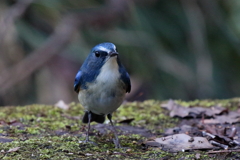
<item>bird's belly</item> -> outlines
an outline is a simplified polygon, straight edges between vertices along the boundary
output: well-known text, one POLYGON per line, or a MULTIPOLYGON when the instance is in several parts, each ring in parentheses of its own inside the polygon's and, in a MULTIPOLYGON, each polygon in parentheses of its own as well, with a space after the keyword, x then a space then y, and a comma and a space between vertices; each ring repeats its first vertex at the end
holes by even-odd
POLYGON ((84 107, 87 111, 90 111, 96 114, 108 114, 113 112, 120 106, 124 99, 125 95, 125 91, 121 85, 120 81, 119 83, 115 85, 111 85, 104 83, 100 84, 96 84, 98 83, 89 86, 88 89, 82 90, 79 93, 78 98, 80 102, 84 107))

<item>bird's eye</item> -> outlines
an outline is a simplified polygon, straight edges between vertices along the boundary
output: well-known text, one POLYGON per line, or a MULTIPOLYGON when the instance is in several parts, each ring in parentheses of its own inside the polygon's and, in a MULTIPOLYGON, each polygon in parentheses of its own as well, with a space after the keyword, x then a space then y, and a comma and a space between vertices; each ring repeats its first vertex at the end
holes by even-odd
POLYGON ((95 53, 96 58, 97 57, 101 56, 100 55, 100 54, 97 50, 95 53))

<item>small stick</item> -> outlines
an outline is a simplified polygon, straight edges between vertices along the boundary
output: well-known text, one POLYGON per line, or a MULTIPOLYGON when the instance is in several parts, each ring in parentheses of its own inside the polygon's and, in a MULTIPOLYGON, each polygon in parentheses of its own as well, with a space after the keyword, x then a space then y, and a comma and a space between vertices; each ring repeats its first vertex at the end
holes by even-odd
POLYGON ((212 140, 208 142, 210 142, 212 145, 215 145, 220 147, 226 150, 228 149, 228 146, 214 141, 212 140))
POLYGON ((240 146, 240 142, 236 140, 233 140, 233 143, 240 146))
POLYGON ((220 150, 218 151, 211 151, 207 152, 208 154, 221 153, 225 153, 236 152, 240 152, 240 150, 220 150))
POLYGON ((202 131, 202 133, 204 137, 207 136, 208 136, 214 139, 216 136, 205 131, 202 131))

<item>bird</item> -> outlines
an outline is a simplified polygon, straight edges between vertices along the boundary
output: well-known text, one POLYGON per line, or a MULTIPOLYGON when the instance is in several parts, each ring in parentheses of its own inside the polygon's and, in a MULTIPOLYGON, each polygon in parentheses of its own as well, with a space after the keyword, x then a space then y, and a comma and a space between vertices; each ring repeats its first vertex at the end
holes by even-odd
POLYGON ((78 93, 78 99, 80 103, 85 109, 85 113, 83 117, 82 122, 88 124, 88 127, 85 142, 95 143, 89 140, 90 123, 94 121, 98 123, 104 123, 106 115, 109 120, 115 137, 113 140, 116 148, 121 148, 116 129, 112 121, 112 113, 118 109, 124 100, 126 93, 130 93, 131 89, 131 84, 130 77, 124 66, 122 64, 119 57, 119 54, 114 44, 109 42, 105 42, 97 45, 93 47, 85 61, 83 63, 76 75, 74 85, 74 91, 78 93))

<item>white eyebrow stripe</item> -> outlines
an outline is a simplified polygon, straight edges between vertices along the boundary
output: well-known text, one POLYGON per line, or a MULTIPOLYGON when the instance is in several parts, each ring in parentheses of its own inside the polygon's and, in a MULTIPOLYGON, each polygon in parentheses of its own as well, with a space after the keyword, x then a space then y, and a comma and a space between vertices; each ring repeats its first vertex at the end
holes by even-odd
POLYGON ((110 50, 104 47, 100 46, 97 48, 102 51, 104 51, 108 53, 110 52, 110 50))

